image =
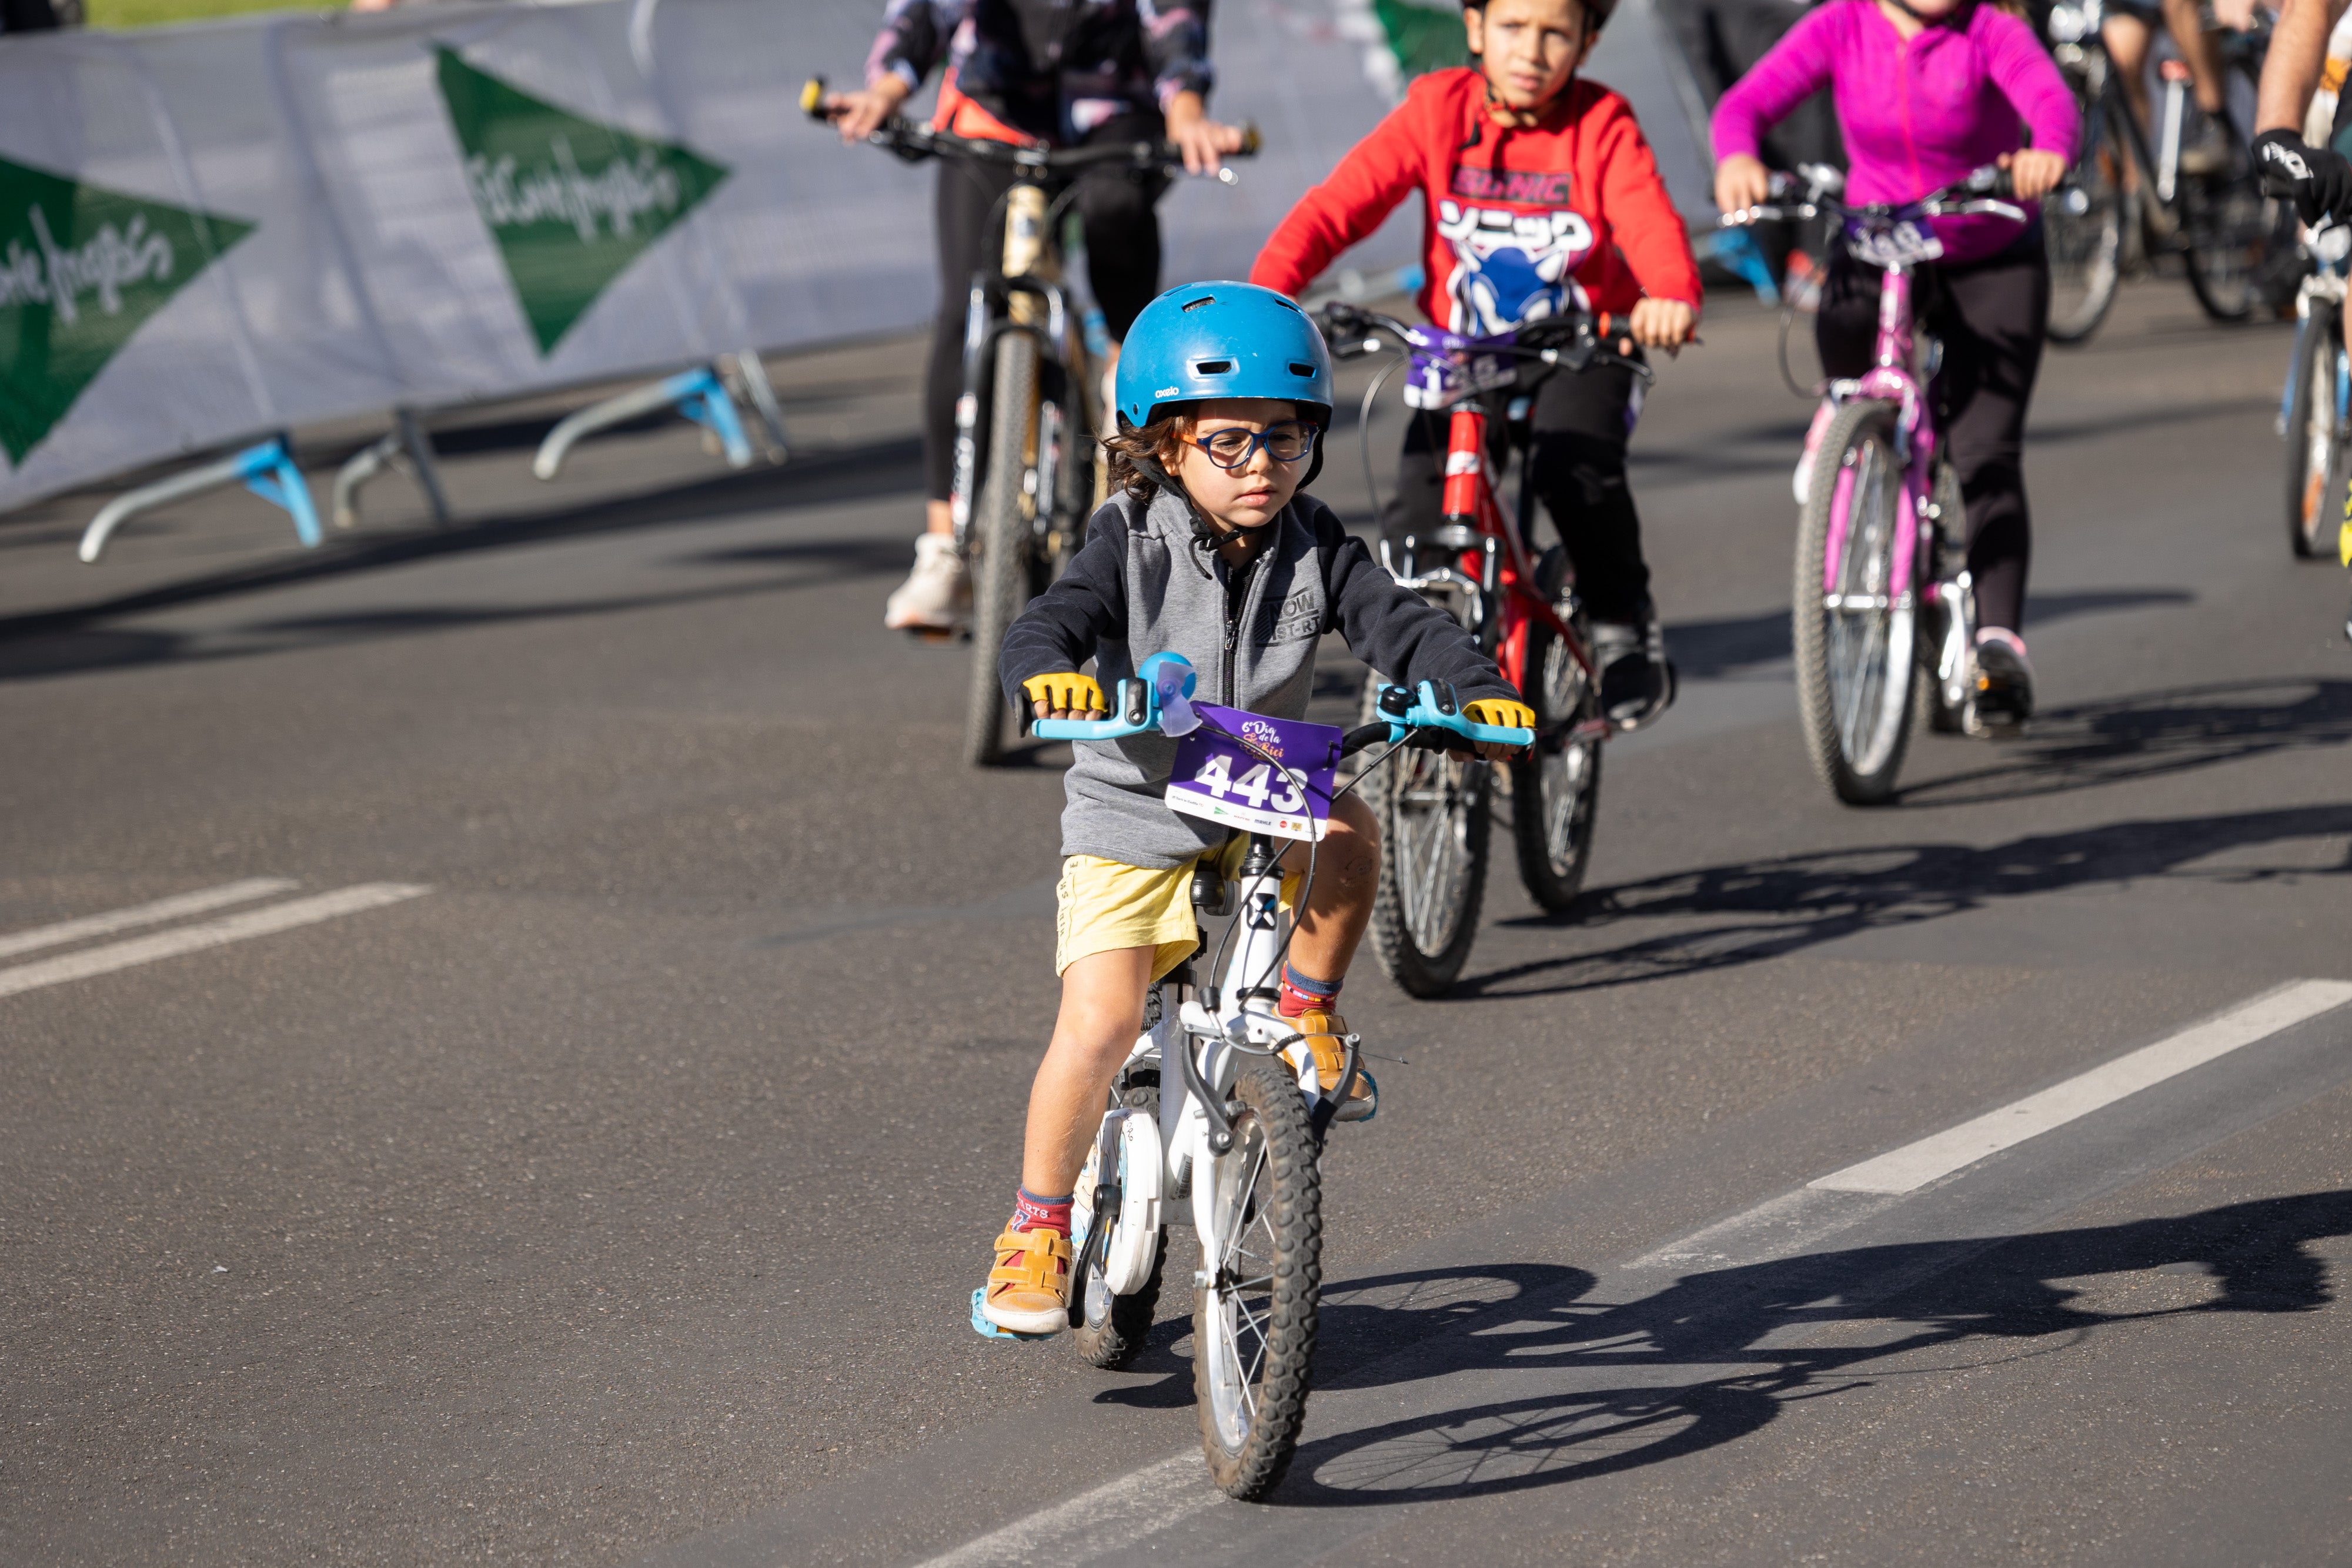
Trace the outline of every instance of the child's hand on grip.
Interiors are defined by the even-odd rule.
[[[1632,340],[1644,348],[1665,349],[1671,355],[1693,338],[1696,313],[1688,302],[1669,298],[1645,298],[1636,302],[1629,317]]]
[[[1101,687],[1092,676],[1074,672],[1056,672],[1032,677],[1023,683],[1023,691],[1031,696],[1033,711],[1036,718],[1096,720],[1105,716],[1108,710]]]
[[[1769,172],[1761,162],[1749,154],[1732,154],[1718,162],[1715,183],[1715,196],[1717,206],[1727,215],[1733,215],[1767,202],[1770,193]]]

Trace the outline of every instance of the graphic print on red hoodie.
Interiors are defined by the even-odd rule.
[[[1533,129],[1500,127],[1486,113],[1484,78],[1467,68],[1430,73],[1415,80],[1405,100],[1346,156],[1327,180],[1304,195],[1259,253],[1249,281],[1295,296],[1417,189],[1424,198],[1423,246],[1426,282],[1418,302],[1430,319],[1454,331],[1485,336],[1570,308],[1622,315],[1645,295],[1701,304],[1699,277],[1685,233],[1628,103],[1604,86],[1576,79]]]

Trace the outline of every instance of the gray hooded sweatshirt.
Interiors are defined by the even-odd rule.
[[[1285,719],[1305,716],[1319,639],[1337,629],[1357,656],[1394,681],[1449,681],[1464,701],[1519,696],[1459,622],[1399,585],[1322,502],[1299,495],[1268,526],[1276,537],[1249,567],[1228,569],[1196,525],[1189,505],[1163,490],[1146,504],[1121,494],[1098,509],[1069,569],[1009,628],[1000,662],[1001,681],[1017,710],[1029,711],[1022,683],[1039,674],[1076,671],[1090,658],[1107,694],[1155,653],[1181,653],[1198,673],[1197,699]],[[1157,870],[1179,866],[1225,842],[1226,829],[1171,811],[1162,800],[1178,743],[1155,734],[1107,742],[1079,742],[1066,779],[1062,851]]]

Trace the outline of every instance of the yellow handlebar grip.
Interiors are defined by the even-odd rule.
[[[827,84],[824,76],[812,76],[805,82],[801,94],[800,103],[803,112],[813,118],[824,119],[823,104]]]
[[[1245,156],[1255,156],[1260,152],[1263,142],[1261,132],[1255,121],[1244,123],[1243,143],[1239,152]]]

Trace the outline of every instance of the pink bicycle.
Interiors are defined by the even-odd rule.
[[[1941,349],[1929,338],[1921,371],[1913,298],[1916,268],[1942,253],[1924,220],[1942,214],[1992,214],[2024,223],[2028,214],[2007,201],[2009,175],[1990,165],[1919,200],[1900,205],[1849,205],[1841,199],[1843,174],[1811,164],[1801,181],[1775,174],[1773,195],[1801,197],[1725,216],[1724,226],[1828,212],[1843,223],[1843,242],[1857,259],[1883,269],[1875,362],[1861,378],[1828,382],[1814,428],[1820,438],[1799,481],[1801,504],[1792,606],[1793,639],[1802,729],[1814,769],[1841,800],[1856,805],[1882,803],[1893,794],[1915,716],[1936,730],[1976,732],[1975,610],[1963,543],[1964,508],[1956,473],[1938,444],[1930,386]]]

